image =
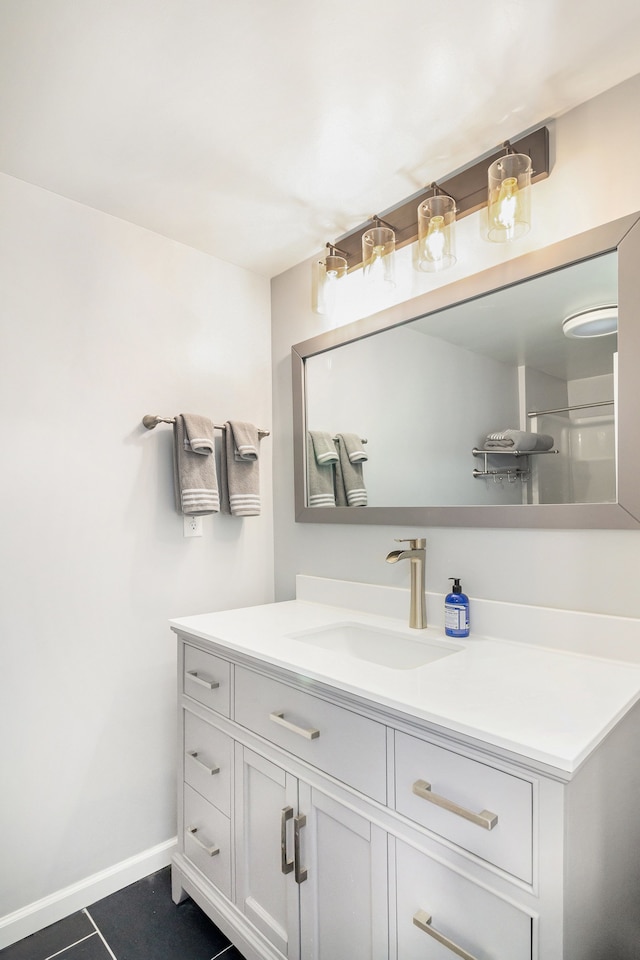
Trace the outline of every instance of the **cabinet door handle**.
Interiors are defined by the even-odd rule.
[[[195,682],[211,690],[214,689],[219,688],[220,685],[218,681],[209,679],[203,676],[200,676],[196,670],[191,671],[187,671],[187,676]]]
[[[294,849],[295,879],[296,883],[300,884],[306,880],[308,875],[307,869],[301,866],[300,833],[301,829],[306,825],[306,815],[299,815],[294,818]]]
[[[199,758],[197,751],[187,751],[187,756],[191,757],[207,774],[212,775],[218,774],[220,771],[219,766],[211,767]]]
[[[489,830],[493,829],[498,822],[498,815],[486,810],[476,813],[458,805],[454,802],[431,791],[431,784],[423,780],[417,780],[412,787],[413,793],[425,800],[468,820],[473,823],[485,829]]]
[[[413,923],[421,930],[446,947],[453,953],[464,960],[477,960],[477,958],[448,938],[431,925],[432,918],[425,910],[418,910],[413,917]]]
[[[287,824],[289,820],[293,819],[293,809],[290,805],[282,809],[281,816],[281,873],[288,874],[294,870],[294,860],[288,860],[287,853]]]
[[[196,844],[202,848],[211,858],[220,852],[219,847],[208,843],[197,836],[198,827],[188,827],[187,830]]]
[[[274,722],[297,734],[298,735],[310,740],[316,739],[320,737],[320,730],[313,728],[304,728],[290,722],[285,719],[282,711],[279,711],[270,713],[270,719]]]

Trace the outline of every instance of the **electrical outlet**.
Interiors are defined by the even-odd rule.
[[[191,516],[185,515],[183,518],[183,533],[184,537],[200,537],[203,535],[202,520],[202,516]]]

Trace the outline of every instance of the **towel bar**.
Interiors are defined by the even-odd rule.
[[[144,427],[148,429],[153,429],[160,423],[164,423],[173,424],[175,421],[175,417],[163,417],[156,415],[145,415],[142,420]],[[260,428],[259,427],[258,432],[261,437],[265,437],[270,435],[270,431]],[[224,429],[224,425],[215,423],[213,425],[215,429],[220,430]]]

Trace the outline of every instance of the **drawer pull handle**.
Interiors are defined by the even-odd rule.
[[[419,929],[428,934],[438,942],[446,947],[453,953],[465,960],[478,960],[474,956],[441,933],[431,925],[432,918],[425,910],[418,910],[413,917],[413,922]]]
[[[423,780],[417,780],[413,785],[413,793],[422,798],[459,816],[464,818],[477,825],[485,829],[489,830],[493,829],[498,822],[498,815],[489,811],[484,810],[479,813],[474,813],[446,798],[432,792],[431,789],[431,784]]]
[[[199,675],[197,670],[187,672],[188,677],[195,682],[211,690],[218,688],[220,686],[219,682],[215,680],[211,680]]]
[[[284,727],[288,730],[311,741],[320,737],[320,730],[313,728],[304,728],[290,722],[285,719],[282,711],[270,713],[270,719],[274,722]]]
[[[294,818],[294,847],[295,881],[298,885],[307,880],[308,874],[307,869],[301,866],[300,833],[301,829],[306,826],[306,815],[299,815]]]
[[[188,827],[187,830],[197,845],[201,847],[210,857],[212,857],[220,853],[220,848],[212,844],[209,844],[201,839],[197,835],[197,827]]]
[[[287,824],[289,820],[293,819],[293,809],[290,805],[282,809],[281,816],[281,873],[288,874],[294,870],[294,861],[287,858]]]
[[[197,751],[187,751],[187,756],[191,757],[207,774],[212,775],[218,774],[220,771],[220,767],[211,767],[198,757]]]

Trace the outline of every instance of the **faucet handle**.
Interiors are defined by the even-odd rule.
[[[394,538],[395,542],[408,542],[410,545],[410,549],[426,549],[426,538]]]

